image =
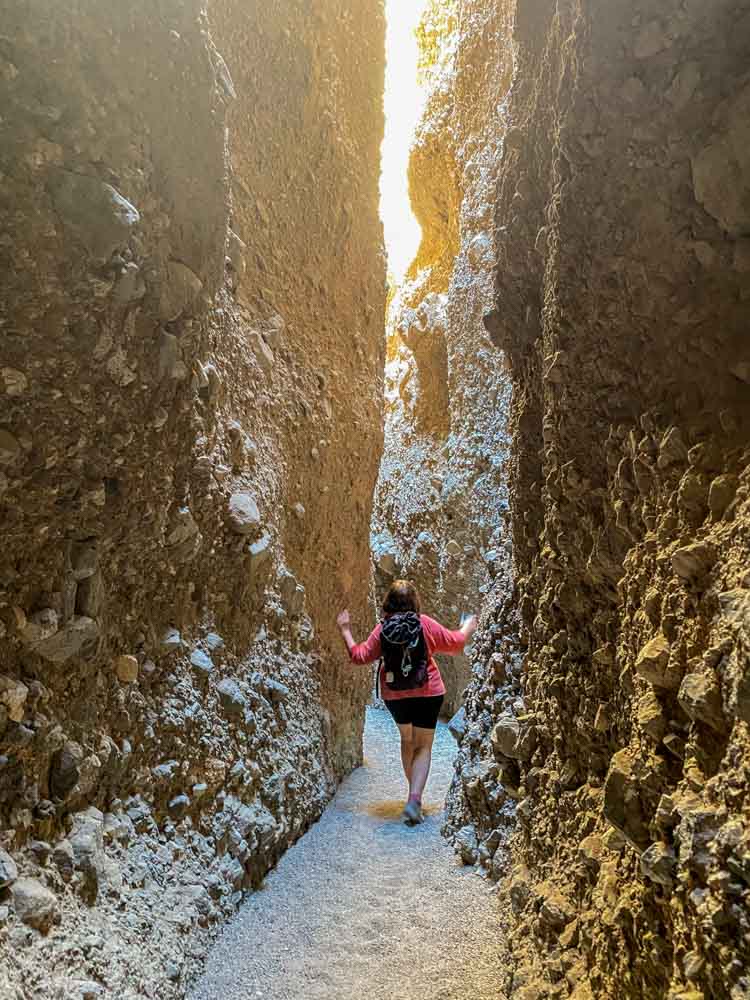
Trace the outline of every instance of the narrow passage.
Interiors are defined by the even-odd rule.
[[[451,847],[441,838],[442,806],[452,775],[455,745],[445,725],[438,728],[426,801],[427,821],[420,827],[408,828],[397,821],[403,802],[404,781],[399,762],[397,735],[388,713],[369,708],[365,736],[365,764],[346,780],[320,821],[285,856],[220,937],[210,956],[205,974],[192,994],[192,1000],[431,1000],[501,1000],[498,910],[491,884],[457,863]]]

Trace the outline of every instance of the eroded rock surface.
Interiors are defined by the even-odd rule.
[[[495,304],[485,323],[512,372],[512,488],[514,579],[491,596],[476,651],[448,823],[460,852],[504,875],[514,917],[515,966],[507,987],[519,998],[740,998],[750,993],[748,773],[748,530],[750,523],[750,393],[748,389],[748,170],[745,108],[750,11],[746,3],[661,0],[657,3],[517,3],[512,36],[516,62],[497,190]],[[496,865],[489,848],[507,828],[516,801],[511,857]]]
[[[197,0],[61,5],[0,3],[0,208],[2,212],[0,324],[0,898],[0,996],[181,996],[213,930],[321,811],[339,777],[359,761],[367,680],[353,676],[339,650],[333,609],[345,600],[364,619],[368,585],[368,525],[380,451],[384,295],[376,154],[382,132],[383,20],[376,4],[251,5],[215,0],[206,12]]]

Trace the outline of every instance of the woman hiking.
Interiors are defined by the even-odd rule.
[[[445,686],[434,658],[434,653],[460,654],[476,628],[476,619],[473,615],[457,630],[448,630],[433,619],[421,613],[419,593],[410,581],[397,580],[390,587],[382,604],[382,620],[363,643],[355,643],[351,632],[349,611],[345,610],[338,615],[337,622],[353,664],[366,664],[381,659],[378,675],[380,693],[400,732],[402,765],[409,787],[408,799],[402,814],[403,821],[412,826],[423,822],[422,795],[430,770],[432,747],[438,717],[445,695]]]

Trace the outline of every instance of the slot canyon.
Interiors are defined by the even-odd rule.
[[[390,271],[380,211],[381,145],[385,131],[386,5],[380,0],[69,0],[0,0],[0,1000],[251,998],[442,1000],[744,1000],[750,988],[750,1],[740,0],[425,0],[416,33],[421,108],[408,155],[408,190],[421,241],[401,276]],[[398,767],[398,733],[373,699],[372,670],[350,664],[335,618],[347,606],[359,638],[375,625],[384,588],[399,577],[416,582],[426,611],[453,629],[472,611],[480,624],[464,654],[440,663],[447,690],[435,754],[435,804],[422,829],[408,830],[388,811]],[[232,965],[269,954],[279,968],[329,910],[319,979],[283,980],[256,989]],[[433,880],[415,912],[397,903],[420,880]],[[358,957],[337,953],[336,920]],[[282,911],[272,885],[278,875],[291,899]],[[338,911],[342,885],[357,909]]]

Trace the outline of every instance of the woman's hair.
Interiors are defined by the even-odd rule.
[[[409,580],[395,580],[389,588],[382,603],[382,612],[387,615],[403,612],[414,612],[420,615],[420,601],[419,594],[416,588]]]

